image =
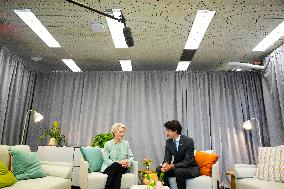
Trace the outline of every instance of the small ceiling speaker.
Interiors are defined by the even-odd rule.
[[[93,32],[104,32],[105,31],[103,23],[99,21],[95,21],[91,24],[91,28]]]

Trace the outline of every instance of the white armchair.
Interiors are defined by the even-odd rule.
[[[89,163],[83,159],[80,159],[79,181],[79,182],[80,188],[83,189],[104,189],[107,178],[107,175],[100,172],[94,172],[88,173]],[[132,187],[130,186],[137,185],[138,183],[138,162],[134,161],[132,165],[129,170],[130,170],[130,173],[126,173],[122,175],[121,184],[121,189],[128,189]]]
[[[284,184],[283,182],[279,182],[263,180],[256,178],[257,165],[241,164],[235,164],[234,169],[234,175],[236,179],[235,182],[236,189],[252,189],[250,188],[257,189],[264,189],[269,188],[278,189],[282,189],[284,188]],[[231,185],[234,185],[234,183],[231,183]]]
[[[189,179],[186,182],[186,188],[189,189],[193,188],[204,189],[218,189],[219,182],[220,180],[220,176],[219,163],[218,161],[213,165],[212,166],[212,177],[203,175],[195,178]],[[177,189],[177,186],[175,177],[172,177],[168,179],[171,187],[171,189]]]
[[[236,179],[236,185],[235,183],[237,189],[264,189],[268,188],[279,189],[284,189],[284,162],[282,157],[284,157],[284,145],[273,147],[260,147],[258,150],[258,165],[235,164],[234,169],[234,175]],[[234,185],[233,181],[230,183]]]
[[[216,162],[216,163],[212,165],[212,177],[203,175],[195,178],[187,179],[186,184],[186,188],[189,189],[193,188],[204,189],[218,189],[219,187],[220,178],[220,174],[219,161]],[[171,177],[170,179],[169,177],[169,184],[170,182],[171,189],[177,189],[177,186],[175,177]],[[213,150],[207,150],[203,152],[205,152],[210,154],[213,153]],[[193,152],[196,153],[196,152],[197,151]]]

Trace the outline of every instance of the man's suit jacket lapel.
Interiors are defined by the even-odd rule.
[[[185,138],[181,135],[179,143],[178,152],[179,154],[181,152],[184,145],[183,145]]]

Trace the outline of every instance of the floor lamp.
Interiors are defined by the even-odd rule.
[[[25,115],[24,126],[21,139],[20,145],[23,145],[25,133],[26,127],[28,128],[29,124],[27,126],[28,118],[30,116],[28,116],[30,112],[33,112],[34,114],[33,119],[34,117],[34,122],[38,122],[42,120],[43,118],[42,114],[39,113],[34,110],[28,110]]]
[[[246,121],[245,123],[244,121],[243,128],[247,130],[252,130],[252,121],[256,122],[258,123],[254,125],[257,125],[258,128],[259,140],[261,148],[262,146],[261,132],[260,130],[259,121],[255,118],[251,118],[251,119]]]

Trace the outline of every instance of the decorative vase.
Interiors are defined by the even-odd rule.
[[[149,165],[146,165],[146,170],[149,171]]]
[[[51,146],[56,146],[57,144],[56,139],[54,138],[50,138],[49,141],[48,145]]]

